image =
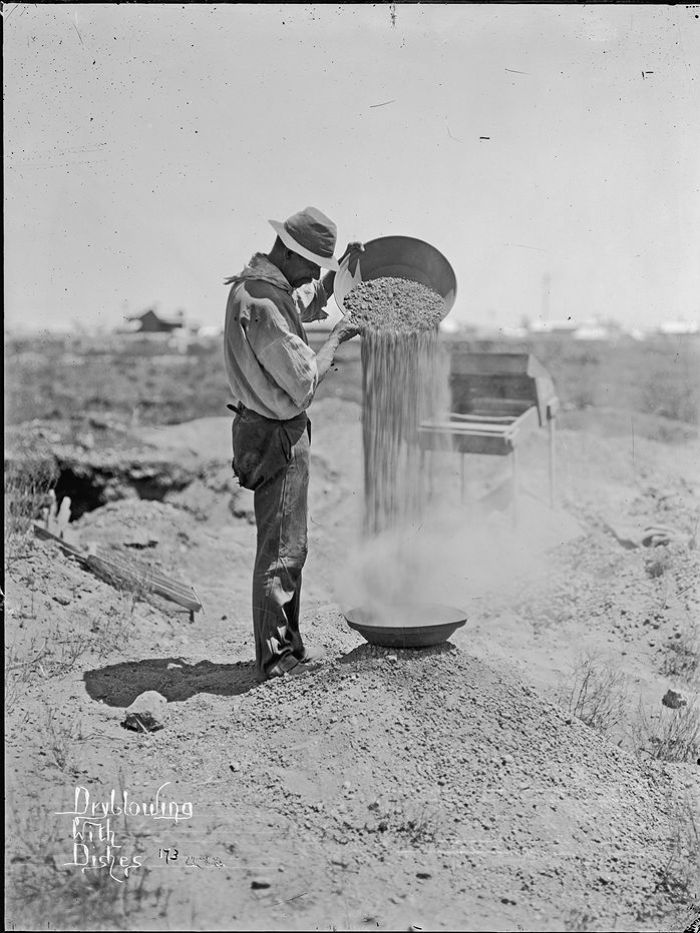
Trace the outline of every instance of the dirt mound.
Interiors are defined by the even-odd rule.
[[[568,430],[583,431],[606,437],[630,437],[634,435],[667,444],[684,444],[697,442],[699,434],[698,425],[650,413],[634,412],[618,408],[598,406],[590,406],[580,409],[569,407],[562,411],[559,416],[562,426]]]
[[[271,686],[245,696],[237,710],[236,753],[243,774],[235,780],[247,806],[255,807],[260,791],[273,795],[281,774],[286,775],[281,818],[304,826],[309,859],[305,869],[321,877],[328,860],[358,874],[357,887],[367,880],[364,908],[392,929],[405,928],[411,919],[403,903],[420,893],[432,907],[420,918],[430,925],[470,928],[468,917],[481,892],[500,892],[499,922],[507,927],[521,916],[523,900],[544,920],[554,921],[550,899],[565,890],[572,903],[585,893],[590,920],[605,917],[607,899],[614,891],[620,916],[632,917],[654,890],[668,851],[668,783],[663,774],[642,771],[637,762],[552,705],[504,671],[499,671],[450,646],[423,652],[388,652],[362,645],[307,681]],[[381,904],[371,896],[370,875],[376,870],[390,883],[394,904]],[[263,762],[249,736],[266,721],[273,726],[267,759]],[[250,851],[249,858],[274,863],[273,851]],[[560,923],[568,916],[565,907],[557,916]]]
[[[310,547],[302,605],[304,638],[328,649],[326,667],[303,678],[260,685],[254,677],[250,593],[255,527],[231,514],[225,446],[210,461],[192,455],[194,480],[176,495],[202,493],[200,512],[183,500],[122,499],[85,514],[70,527],[79,542],[121,547],[196,586],[205,607],[192,624],[177,606],[151,606],[138,591],[110,587],[69,560],[51,542],[15,541],[7,571],[7,645],[8,921],[75,929],[189,927],[193,929],[406,929],[414,925],[429,929],[682,929],[695,898],[694,860],[699,849],[685,798],[698,790],[693,760],[665,760],[657,744],[624,741],[589,715],[571,664],[576,648],[593,642],[668,723],[691,725],[693,649],[687,636],[697,612],[697,553],[685,541],[663,547],[626,549],[596,520],[613,507],[625,516],[659,516],[690,534],[697,504],[690,449],[562,431],[559,462],[568,523],[537,519],[543,502],[524,495],[524,536],[512,545],[539,569],[515,585],[498,585],[508,566],[509,549],[476,540],[471,551],[454,546],[454,598],[467,600],[469,621],[448,646],[420,653],[371,649],[344,624],[333,581],[357,549],[361,494],[359,406],[327,398],[311,411],[313,450],[310,509]],[[72,864],[71,810],[77,787],[94,801],[128,797],[144,807],[110,822],[121,856],[143,860],[122,885],[101,868]],[[126,708],[149,690],[168,700],[166,727],[150,735],[122,728]],[[181,426],[154,455],[167,459],[207,436],[221,437],[228,418],[201,426]],[[538,438],[522,448],[523,487],[546,489],[546,443]],[[446,479],[454,526],[471,527],[456,494],[454,463]],[[475,484],[494,482],[494,457],[470,464]],[[156,819],[146,810],[159,793],[180,819]],[[603,698],[624,723],[630,709],[610,689]],[[679,710],[661,706],[669,688],[689,699]],[[567,702],[554,703],[556,681],[563,676],[570,690]],[[474,573],[479,554],[491,563],[490,576]],[[104,853],[104,842],[84,840],[90,854]],[[674,641],[673,673],[661,673]],[[505,512],[494,521],[506,536]]]
[[[160,541],[177,536],[182,527],[182,512],[176,507],[168,503],[130,499],[108,504],[102,508],[86,514],[78,521],[73,523],[71,530],[80,534],[80,538],[87,543],[92,541],[141,549],[155,547]]]
[[[501,926],[523,921],[557,930],[575,918],[575,904],[596,929],[609,923],[612,897],[619,929],[636,929],[654,903],[661,909],[674,826],[674,796],[682,800],[682,781],[661,766],[646,767],[546,700],[508,671],[448,645],[422,652],[388,651],[359,644],[334,612],[319,613],[308,625],[329,648],[330,660],[321,671],[296,680],[257,685],[250,661],[219,660],[194,626],[174,628],[164,616],[139,604],[126,616],[125,598],[98,581],[83,581],[64,557],[48,558],[39,544],[20,569],[40,572],[43,591],[73,596],[33,608],[41,616],[51,607],[56,638],[80,638],[83,650],[78,662],[41,670],[41,657],[31,664],[10,741],[11,812],[39,816],[31,800],[56,800],[49,850],[56,865],[69,862],[65,829],[55,811],[68,809],[73,785],[89,788],[95,798],[125,787],[133,799],[150,800],[158,786],[170,781],[169,796],[193,802],[193,821],[165,829],[145,818],[112,821],[127,850],[139,845],[150,864],[141,907],[158,904],[158,885],[169,884],[156,869],[163,846],[179,849],[181,859],[210,857],[209,871],[180,872],[167,902],[168,917],[194,911],[194,928],[221,928],[221,901],[237,905],[225,928],[251,928],[265,909],[266,928],[303,929],[342,924],[354,930],[370,916],[388,929],[403,929],[416,922],[432,929],[475,929],[497,916]],[[170,702],[167,728],[151,735],[130,734],[119,725],[126,707],[147,690],[157,690]],[[9,846],[25,852],[30,824],[15,825]],[[49,888],[76,883],[75,867],[49,875]],[[43,676],[50,678],[52,696],[48,719],[42,711]],[[113,928],[95,905],[89,920],[99,928]],[[25,890],[24,861],[18,861],[17,892]],[[22,777],[29,761],[35,762],[30,783]],[[114,640],[105,652],[104,633],[112,627]],[[127,640],[134,660],[123,661]]]

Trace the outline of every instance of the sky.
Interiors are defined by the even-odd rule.
[[[275,237],[267,219],[280,220],[311,204],[337,222],[340,253],[349,240],[401,234],[421,238],[441,250],[455,269],[458,287],[451,320],[510,328],[524,320],[613,318],[628,328],[651,328],[668,319],[700,320],[700,6],[487,4],[9,4],[4,11],[5,328],[111,329],[150,306],[206,326],[222,325],[227,292],[222,279],[239,271],[255,251],[268,251]]]

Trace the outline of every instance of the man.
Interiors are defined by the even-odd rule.
[[[224,344],[227,377],[237,405],[232,428],[233,470],[242,486],[253,490],[257,533],[257,548],[253,578],[253,618],[257,669],[262,679],[306,672],[319,656],[306,649],[299,630],[300,595],[303,567],[307,552],[307,499],[309,468],[310,423],[306,412],[318,386],[328,372],[338,346],[360,331],[347,317],[340,320],[316,355],[310,348],[302,323],[326,318],[325,306],[331,294],[338,263],[333,257],[336,243],[336,225],[315,208],[309,207],[281,222],[269,221],[278,235],[269,254],[256,253],[241,273],[225,281],[231,285],[226,312]],[[343,256],[356,263],[363,246],[352,242]],[[321,279],[321,267],[329,270]]]

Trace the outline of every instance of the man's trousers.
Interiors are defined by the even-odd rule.
[[[305,648],[299,631],[300,598],[303,568],[307,553],[307,496],[308,492],[310,431],[306,413],[288,421],[272,421],[244,408],[233,421],[233,466],[241,485],[254,490],[254,506],[257,530],[257,546],[253,577],[253,619],[257,668],[262,677],[285,656],[302,657]]]

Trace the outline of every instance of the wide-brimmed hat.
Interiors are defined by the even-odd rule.
[[[336,225],[320,211],[312,207],[308,207],[289,217],[283,223],[272,220],[268,221],[287,248],[316,264],[333,271],[338,271],[339,265],[333,255],[336,243],[337,233]]]

